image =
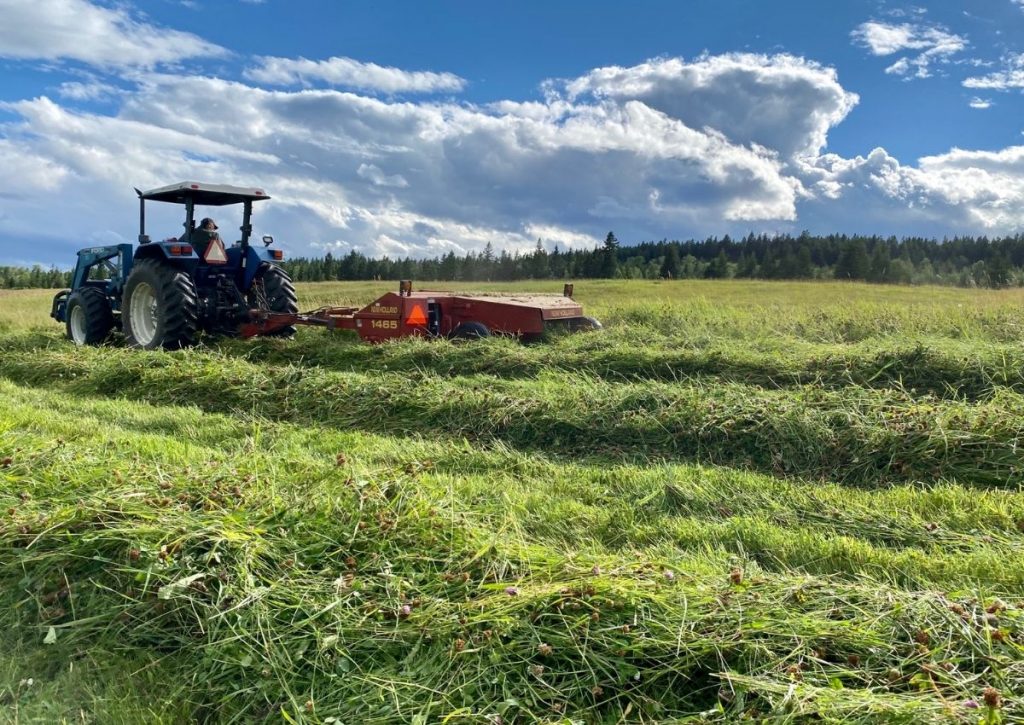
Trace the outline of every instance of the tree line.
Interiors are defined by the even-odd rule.
[[[701,240],[644,242],[631,246],[621,246],[612,231],[601,244],[589,249],[548,250],[540,239],[532,251],[525,253],[496,252],[488,241],[482,252],[417,259],[372,258],[355,251],[338,257],[329,253],[322,258],[294,257],[283,264],[295,281],[410,279],[449,281],[508,281],[530,279],[583,279],[592,278],[653,279],[840,279],[895,284],[934,284],[973,287],[1024,286],[1024,234],[990,239],[986,237],[956,237],[944,240],[848,235],[749,235],[733,240],[729,235]],[[0,288],[68,287],[71,271],[35,266],[30,268],[0,267]]]
[[[72,273],[70,270],[61,270],[54,267],[46,269],[39,265],[29,267],[0,266],[0,289],[51,288],[64,288],[70,285]]]
[[[590,249],[548,250],[540,239],[529,253],[495,252],[489,242],[481,253],[454,254],[424,259],[370,258],[356,251],[337,257],[329,254],[321,258],[295,258],[284,263],[292,277],[298,281],[394,279],[402,278],[450,281],[505,281],[535,279],[621,278],[626,279],[840,279],[895,284],[934,284],[973,287],[1024,286],[1024,235],[996,238],[957,237],[939,242],[935,239],[837,235],[749,235],[734,240],[729,235],[702,240],[645,242],[623,247],[611,231],[602,244]]]

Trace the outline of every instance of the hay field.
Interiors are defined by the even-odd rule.
[[[708,282],[581,282],[576,295],[607,329],[528,346],[500,338],[467,344],[411,340],[372,348],[349,335],[302,329],[295,340],[214,341],[180,353],[144,353],[122,347],[75,349],[48,318],[50,291],[0,292],[0,721],[412,723],[657,722],[1017,722],[1024,712],[1024,292],[810,283]],[[368,302],[392,283],[325,283],[300,286],[303,307]],[[472,285],[473,289],[559,291],[554,283]]]

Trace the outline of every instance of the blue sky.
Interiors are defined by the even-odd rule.
[[[292,254],[359,251],[400,257],[500,247],[589,245],[613,228],[623,242],[757,231],[948,235],[1018,233],[1024,225],[1024,1],[908,4],[889,2],[556,2],[478,3],[179,0],[116,3],[85,0],[0,0],[0,163],[9,170],[0,181],[0,263],[69,263],[75,248],[135,238],[133,186],[152,187],[184,179],[259,185],[275,197],[256,218],[261,232],[272,232]],[[177,233],[172,208],[153,216],[154,237]]]

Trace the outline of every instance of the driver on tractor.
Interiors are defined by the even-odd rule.
[[[218,227],[213,219],[208,217],[202,219],[198,228],[192,233],[193,245],[201,244],[203,250],[202,254],[205,254],[210,244],[219,239]]]

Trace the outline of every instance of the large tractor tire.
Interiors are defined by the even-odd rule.
[[[136,262],[128,278],[123,296],[122,311],[122,326],[129,345],[144,349],[162,349],[172,350],[194,345],[198,330],[198,298],[193,280],[185,273],[159,260],[145,259]]]
[[[107,296],[99,288],[83,287],[69,294],[66,305],[66,327],[67,337],[77,345],[99,345],[107,339],[114,325],[113,313]]]
[[[258,272],[253,284],[254,291],[262,284],[262,292],[265,297],[265,304],[268,311],[278,313],[297,314],[299,310],[297,294],[291,279],[285,270],[275,265],[263,265]],[[267,336],[282,337],[291,337],[295,335],[296,329],[293,325],[275,331]]]

